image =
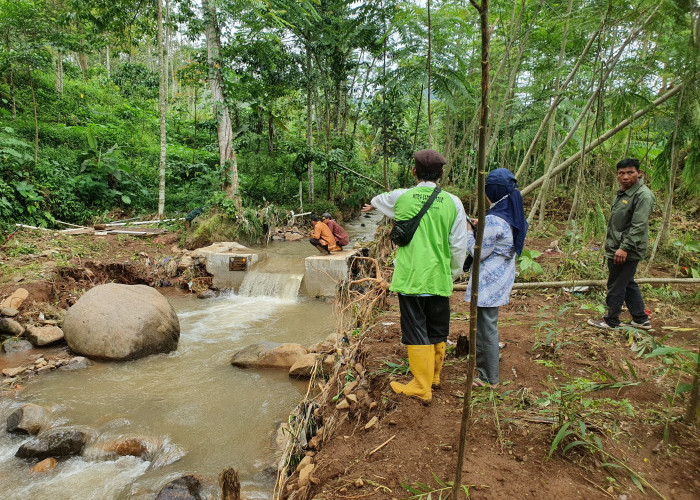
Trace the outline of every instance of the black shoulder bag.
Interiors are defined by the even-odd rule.
[[[390,234],[390,239],[398,246],[405,246],[410,243],[419,225],[422,218],[437,197],[441,190],[439,187],[435,187],[432,193],[419,212],[419,213],[410,219],[401,221],[396,220]]]

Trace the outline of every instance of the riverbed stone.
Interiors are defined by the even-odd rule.
[[[59,370],[68,370],[66,371],[82,369],[86,368],[92,364],[88,359],[82,356],[77,356],[72,358],[60,366]]]
[[[7,432],[14,433],[20,433],[37,435],[48,422],[48,411],[41,406],[31,403],[27,403],[10,414],[7,419],[6,424]]]
[[[289,370],[289,376],[297,378],[310,378],[312,374],[314,367],[316,364],[318,355],[314,353],[308,353],[298,358]]]
[[[2,346],[3,352],[8,353],[19,352],[29,350],[33,348],[32,344],[28,341],[24,339],[18,338],[10,338],[3,342]]]
[[[264,341],[246,347],[234,354],[231,360],[231,365],[244,368],[277,368],[290,369],[297,360],[308,353],[307,349],[299,344],[291,343],[284,343],[282,344]]]
[[[38,347],[52,344],[60,341],[64,339],[64,332],[57,326],[28,326],[25,333],[25,336],[33,345]]]
[[[7,307],[0,307],[0,316],[9,317],[13,317],[17,316],[19,313],[18,309]]]
[[[53,457],[49,457],[39,462],[32,467],[30,471],[37,473],[45,472],[55,468],[57,464],[57,460]]]
[[[38,459],[40,460],[51,457],[64,457],[80,455],[91,434],[85,429],[72,427],[70,428],[53,429],[45,432],[21,445],[15,455],[17,458]]]
[[[0,335],[11,336],[18,336],[24,333],[25,329],[20,323],[12,319],[8,318],[0,318]]]
[[[18,366],[20,367],[16,367],[6,368],[2,370],[2,374],[6,377],[15,377],[31,367],[23,366]]]
[[[202,477],[195,475],[185,475],[166,484],[160,491],[156,497],[156,500],[199,500],[204,498],[203,485]]]
[[[176,312],[167,299],[154,289],[144,285],[127,285],[110,283],[94,287],[83,295],[66,313],[63,328],[66,341],[73,352],[91,358],[118,361],[135,359],[158,353],[169,352],[177,348],[180,332],[180,327]]]

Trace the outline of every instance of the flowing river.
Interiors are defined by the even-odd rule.
[[[249,370],[233,367],[229,361],[236,351],[257,341],[292,342],[308,346],[323,340],[333,331],[333,302],[302,297],[290,292],[299,273],[303,273],[303,258],[317,251],[304,241],[276,243],[264,248],[269,255],[265,268],[267,275],[258,275],[242,294],[229,293],[214,299],[202,300],[190,296],[169,298],[179,317],[182,332],[176,352],[120,363],[95,363],[87,369],[74,371],[55,371],[33,378],[16,399],[0,399],[0,421],[4,422],[9,414],[24,403],[31,402],[52,410],[53,425],[85,425],[97,431],[97,439],[89,444],[82,456],[60,461],[55,469],[44,473],[30,473],[31,463],[13,457],[19,446],[29,438],[0,431],[0,497],[4,499],[110,499],[153,498],[164,484],[184,474],[197,474],[213,480],[207,491],[214,498],[217,491],[216,478],[223,469],[233,466],[239,473],[243,496],[250,499],[271,498],[275,477],[270,471],[274,466],[273,436],[279,423],[284,421],[305,394],[307,382],[290,379],[285,370]],[[151,462],[130,456],[107,460],[98,444],[112,438],[142,436],[159,443],[160,457],[165,462],[181,456],[179,460],[156,469]],[[362,218],[347,227],[352,238],[371,236],[378,220],[375,215],[365,224]],[[256,291],[272,290],[279,296],[259,296]],[[281,270],[291,278],[278,278]]]

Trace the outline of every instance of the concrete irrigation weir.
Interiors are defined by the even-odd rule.
[[[247,273],[252,270],[264,257],[264,252],[259,252],[234,242],[220,242],[198,249],[193,253],[193,257],[205,265],[206,271],[213,276],[213,286],[217,288],[230,288],[237,292]],[[350,257],[356,254],[356,250],[345,250],[340,252],[334,252],[329,255],[316,255],[305,258],[305,269],[300,292],[313,297],[335,297],[337,282],[347,278]]]

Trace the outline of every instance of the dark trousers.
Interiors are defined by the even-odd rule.
[[[313,245],[320,249],[324,250],[325,252],[330,253],[328,249],[328,245],[315,238],[310,238],[309,242]]]
[[[406,345],[428,345],[446,342],[449,332],[450,312],[449,297],[435,296],[418,296],[398,294],[402,335],[402,343]]]
[[[634,281],[634,277],[637,267],[639,261],[632,261],[628,260],[624,263],[620,265],[615,264],[613,259],[608,259],[609,278],[607,284],[607,289],[606,302],[608,311],[604,318],[607,324],[615,328],[620,325],[620,315],[622,308],[622,304],[626,305],[633,319],[637,323],[644,323],[649,319],[645,311],[645,305],[638,284]]]

